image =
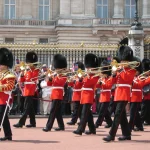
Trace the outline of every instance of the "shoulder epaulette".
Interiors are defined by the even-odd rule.
[[[9,73],[5,75],[3,79],[12,78],[16,78],[16,76],[11,72],[9,72]]]

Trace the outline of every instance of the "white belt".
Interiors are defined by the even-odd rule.
[[[80,91],[82,90],[80,89],[73,89],[73,92]]]
[[[52,87],[52,89],[62,89],[63,91],[64,87]]]
[[[107,89],[105,90],[101,90],[101,92],[111,92],[111,90]]]
[[[116,87],[130,87],[131,89],[131,85],[127,84],[116,84]]]
[[[35,84],[35,82],[24,82],[24,84]]]
[[[83,88],[80,90],[84,90],[93,91],[93,89],[91,88]]]
[[[141,90],[139,89],[132,89],[132,91],[137,92],[141,92]]]

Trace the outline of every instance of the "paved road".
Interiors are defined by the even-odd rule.
[[[29,129],[25,127],[17,129],[12,127],[13,133],[13,141],[9,142],[8,141],[2,142],[0,144],[0,150],[140,150],[144,149],[149,150],[150,148],[150,126],[146,126],[144,127],[145,131],[143,132],[132,132],[132,141],[127,141],[121,142],[117,140],[117,137],[121,135],[121,133],[120,129],[118,130],[117,135],[117,136],[114,142],[107,143],[102,140],[104,136],[108,135],[109,129],[105,129],[104,127],[105,123],[103,123],[103,126],[99,127],[96,135],[87,135],[83,134],[82,136],[78,136],[73,134],[72,131],[76,130],[77,126],[78,125],[72,126],[70,126],[66,125],[66,130],[64,131],[56,131],[52,130],[51,132],[47,132],[47,133],[43,132],[42,129],[45,125],[47,120],[46,118],[38,118],[37,121],[37,126],[38,127]],[[11,126],[15,123],[17,123],[18,119],[11,119]],[[64,119],[65,123],[71,119],[67,118],[66,118]],[[57,127],[57,122],[55,121],[54,127]],[[3,130],[0,134],[0,136],[3,136]],[[27,123],[29,122],[27,119]]]

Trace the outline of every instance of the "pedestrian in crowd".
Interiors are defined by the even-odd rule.
[[[40,85],[42,89],[42,96],[41,105],[43,108],[43,113],[44,115],[48,115],[50,111],[51,105],[50,97],[51,97],[52,86],[48,86],[47,82],[49,81],[49,77],[47,75],[44,80],[40,83]]]
[[[13,115],[20,113],[21,100],[20,102],[21,98],[21,93],[18,83],[18,79],[20,75],[21,70],[19,64],[16,64],[14,67],[14,71],[13,72],[16,78],[15,82],[15,86],[12,93],[13,95],[13,102],[12,107],[10,111],[10,114]]]

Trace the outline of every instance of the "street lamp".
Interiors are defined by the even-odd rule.
[[[135,14],[134,21],[131,25],[131,29],[136,30],[143,30],[142,24],[139,22],[138,9],[138,0],[135,0],[135,7],[136,5]]]

